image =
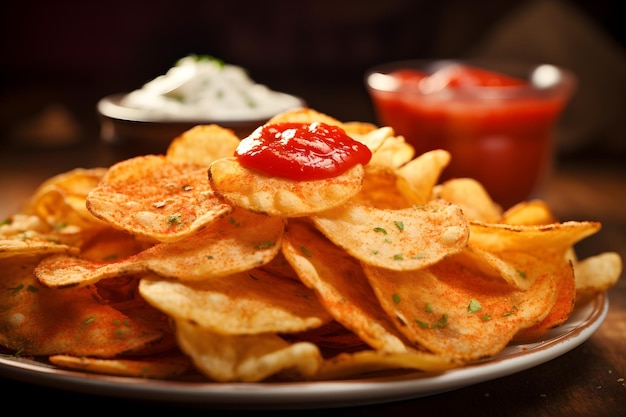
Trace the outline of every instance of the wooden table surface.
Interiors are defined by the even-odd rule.
[[[626,279],[623,274],[617,286],[608,291],[609,309],[604,323],[588,340],[565,354],[538,366],[507,376],[448,392],[409,400],[382,404],[299,411],[299,415],[318,415],[321,411],[326,416],[439,415],[531,416],[535,417],[546,416],[626,416]],[[603,224],[602,230],[577,246],[578,254],[583,257],[610,250],[619,252],[626,260],[626,171],[621,161],[593,160],[560,161],[547,187],[544,197],[561,220],[600,220]],[[0,390],[5,405],[20,414],[34,410],[89,413],[100,410],[101,415],[111,415],[122,411],[137,412],[145,416],[190,413],[209,415],[249,415],[251,410],[233,411],[195,409],[187,404],[181,405],[99,395],[95,393],[82,393],[6,378],[0,368]],[[38,151],[2,150],[0,161],[0,218],[14,212],[39,183],[51,175],[76,167],[108,166],[120,155],[95,141],[76,147]],[[293,415],[293,410],[273,410],[272,415]]]

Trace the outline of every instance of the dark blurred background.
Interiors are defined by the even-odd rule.
[[[37,144],[28,135],[29,124],[68,123],[80,143],[98,138],[98,122],[95,108],[98,98],[113,93],[130,91],[168,70],[179,58],[190,53],[209,54],[248,69],[251,78],[273,89],[300,95],[312,107],[342,120],[376,121],[363,81],[363,73],[372,65],[392,60],[418,58],[458,58],[470,56],[490,56],[552,63],[569,67],[579,75],[579,87],[561,130],[558,147],[563,155],[594,152],[626,155],[625,113],[626,107],[626,76],[625,39],[620,29],[623,24],[617,0],[492,0],[476,1],[454,0],[342,0],[192,1],[111,0],[107,1],[24,0],[17,2],[2,2],[0,17],[0,140],[4,148]]]

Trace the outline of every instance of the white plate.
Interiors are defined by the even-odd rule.
[[[465,367],[436,374],[409,372],[400,375],[337,381],[308,382],[220,383],[184,381],[168,381],[106,376],[59,369],[41,362],[14,357],[0,356],[0,375],[30,383],[98,395],[201,406],[247,409],[279,409],[283,408],[308,409],[363,405],[411,399],[453,390],[516,373],[544,363],[572,350],[588,339],[603,323],[608,311],[608,297],[602,293],[589,301],[577,306],[567,323],[553,330],[536,342],[527,344],[510,345],[496,357]]]

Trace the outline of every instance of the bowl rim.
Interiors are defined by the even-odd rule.
[[[534,62],[493,58],[439,58],[425,59],[409,59],[392,61],[376,64],[365,70],[364,77],[365,86],[370,92],[374,91],[394,93],[410,92],[398,83],[395,87],[376,87],[375,77],[383,75],[383,77],[395,70],[406,68],[411,69],[422,69],[429,74],[442,67],[456,64],[467,65],[503,73],[503,74],[529,80],[533,73],[542,68],[548,68],[558,74],[558,80],[549,85],[543,86],[530,83],[531,89],[528,85],[520,86],[476,86],[464,87],[460,89],[446,90],[446,95],[463,96],[482,95],[482,98],[503,98],[508,96],[551,95],[556,93],[570,96],[577,87],[577,77],[572,71],[559,65],[546,62]],[[418,93],[423,96],[434,95],[431,93]],[[410,93],[415,95],[416,91],[413,88]]]
[[[216,124],[228,127],[246,126],[253,124],[261,125],[271,118],[272,114],[266,116],[247,119],[209,119],[187,118],[165,118],[161,116],[152,115],[145,110],[122,105],[120,101],[129,93],[116,93],[105,96],[98,100],[96,107],[99,114],[103,117],[116,121],[161,124],[182,124],[186,125],[193,124]],[[295,98],[300,102],[300,106],[305,107],[306,103],[304,99],[296,95],[285,93],[281,93]],[[290,110],[286,108],[285,111]]]

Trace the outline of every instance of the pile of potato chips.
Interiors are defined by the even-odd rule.
[[[450,161],[449,152],[438,150],[419,155],[391,128],[356,122],[343,123],[327,115],[305,108],[282,113],[268,122],[321,122],[337,125],[373,150],[372,160],[332,179],[297,181],[268,176],[241,166],[233,155],[240,138],[218,125],[197,126],[173,140],[165,155],[136,156],[107,168],[77,169],[52,177],[39,187],[24,208],[0,225],[0,344],[7,354],[43,358],[60,367],[108,374],[152,378],[181,378],[192,374],[212,381],[323,380],[355,377],[388,370],[439,372],[494,356],[508,344],[532,341],[565,322],[578,301],[614,286],[622,271],[622,260],[616,252],[604,253],[579,261],[572,246],[601,229],[599,222],[558,222],[542,200],[523,202],[503,212],[478,182],[466,177],[439,182],[440,174]]]

